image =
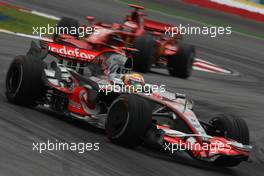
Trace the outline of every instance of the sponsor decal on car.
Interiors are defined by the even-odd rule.
[[[98,53],[94,51],[82,49],[80,48],[76,48],[68,46],[53,43],[49,43],[48,46],[48,50],[54,53],[56,53],[60,55],[65,56],[72,58],[77,58],[79,60],[84,61],[88,61],[88,62],[94,59]]]

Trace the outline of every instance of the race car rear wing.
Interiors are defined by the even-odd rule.
[[[40,47],[33,41],[31,42],[31,46],[28,52],[27,53],[27,57],[32,57],[36,59],[44,60],[47,56],[49,54],[54,56],[58,59],[60,64],[64,64],[63,61],[66,60],[67,66],[72,68],[75,69],[77,68],[77,63],[79,63],[79,73],[82,73],[83,68],[85,63],[88,63],[93,61],[95,57],[99,55],[101,53],[92,50],[88,50],[79,48],[77,48],[70,46],[63,45],[48,41],[42,40],[40,40]]]
[[[167,28],[172,27],[173,27],[173,25],[167,24],[152,20],[144,18],[144,28],[147,30],[155,31],[158,32],[165,33]]]

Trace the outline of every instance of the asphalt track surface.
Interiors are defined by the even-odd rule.
[[[182,153],[171,156],[140,147],[132,150],[111,144],[102,131],[91,128],[84,124],[41,109],[29,109],[9,104],[4,95],[4,80],[8,66],[15,55],[24,54],[29,47],[30,39],[22,38],[4,34],[0,34],[0,102],[0,175],[10,176],[19,175],[63,175],[67,176],[74,175],[166,175],[252,175],[262,175],[264,170],[264,114],[263,110],[264,100],[264,54],[263,49],[264,41],[259,40],[237,34],[229,36],[223,36],[215,39],[204,36],[186,36],[186,42],[196,45],[198,50],[198,57],[240,72],[239,76],[218,75],[195,71],[190,79],[186,80],[169,77],[165,71],[158,71],[159,73],[152,73],[145,75],[148,82],[163,84],[173,91],[186,93],[196,101],[196,106],[195,110],[200,118],[205,120],[217,113],[232,113],[245,119],[249,127],[251,135],[251,143],[254,147],[250,163],[244,163],[234,168],[219,169],[207,164],[192,160]],[[59,16],[72,16],[81,20],[85,15],[93,15],[102,20],[111,21],[121,20],[130,8],[115,1],[105,0],[95,1],[83,0],[65,1],[53,0],[40,1],[32,0],[10,0],[6,1],[33,9]],[[32,143],[49,140],[54,141],[57,140],[71,142],[100,142],[100,150],[87,152],[82,155],[75,152],[49,151],[42,154],[32,151]],[[191,22],[151,12],[149,12],[149,17],[169,23],[177,24],[181,23],[186,24]]]

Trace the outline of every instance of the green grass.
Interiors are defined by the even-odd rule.
[[[235,26],[224,21],[220,21],[216,19],[215,20],[211,20],[205,17],[189,15],[188,13],[181,12],[170,10],[172,9],[165,8],[165,7],[155,3],[145,2],[134,0],[120,0],[120,1],[128,4],[131,3],[137,4],[143,6],[144,6],[148,9],[149,9],[163,13],[168,15],[178,17],[176,18],[186,19],[200,23],[205,24],[209,26],[231,26],[233,31],[246,35],[251,36],[262,39],[264,39],[264,33],[262,34],[255,33],[252,31],[240,28],[239,26]]]
[[[18,10],[3,6],[0,6],[0,16],[7,16],[8,18],[4,20],[0,20],[0,29],[10,30],[10,31],[28,34],[32,35],[34,30],[33,31],[33,27],[39,27],[43,26],[46,27],[48,23],[51,26],[55,26],[55,25],[57,21],[55,20],[49,19],[35,15],[19,11]]]

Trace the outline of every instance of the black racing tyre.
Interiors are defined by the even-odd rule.
[[[35,101],[41,100],[42,97],[44,93],[44,83],[42,77],[43,75],[44,65],[41,60],[35,59],[31,57],[21,56],[16,56],[12,63],[11,64],[8,70],[6,78],[6,91],[5,93],[7,98],[9,102],[25,106],[33,106],[37,105]]]
[[[195,47],[190,45],[182,44],[183,43],[179,44],[179,51],[176,55],[172,55],[167,57],[168,61],[167,67],[168,67],[169,74],[172,76],[181,78],[186,79],[191,76],[192,70],[192,66],[194,61],[195,55]]]
[[[134,95],[129,94],[127,95],[122,95],[117,98],[112,104],[110,108],[108,113],[108,117],[106,123],[106,131],[109,139],[114,143],[128,147],[135,147],[139,145],[143,142],[142,138],[150,127],[152,122],[152,113],[151,108],[149,104],[146,100],[141,97]]]
[[[242,118],[236,117],[232,115],[220,114],[211,119],[209,122],[212,126],[220,132],[218,136],[225,137],[225,138],[232,139],[245,145],[249,145],[249,131],[248,127],[246,123]],[[243,158],[239,157],[237,158],[235,157],[221,156],[214,161],[214,165],[221,167],[230,167],[235,166],[241,163],[243,160],[247,160],[249,158]]]
[[[133,69],[136,71],[140,72],[145,73],[149,72],[154,59],[155,49],[155,41],[151,35],[144,35],[146,36],[141,36],[135,39],[133,46],[133,47],[139,51],[134,54],[133,55]]]
[[[74,19],[66,17],[64,17],[57,23],[56,28],[56,30],[53,36],[53,37],[55,41],[57,37],[61,34],[65,34],[70,35],[77,38],[79,37],[78,28],[79,30],[80,25],[78,21]],[[73,32],[70,32],[71,31]]]

